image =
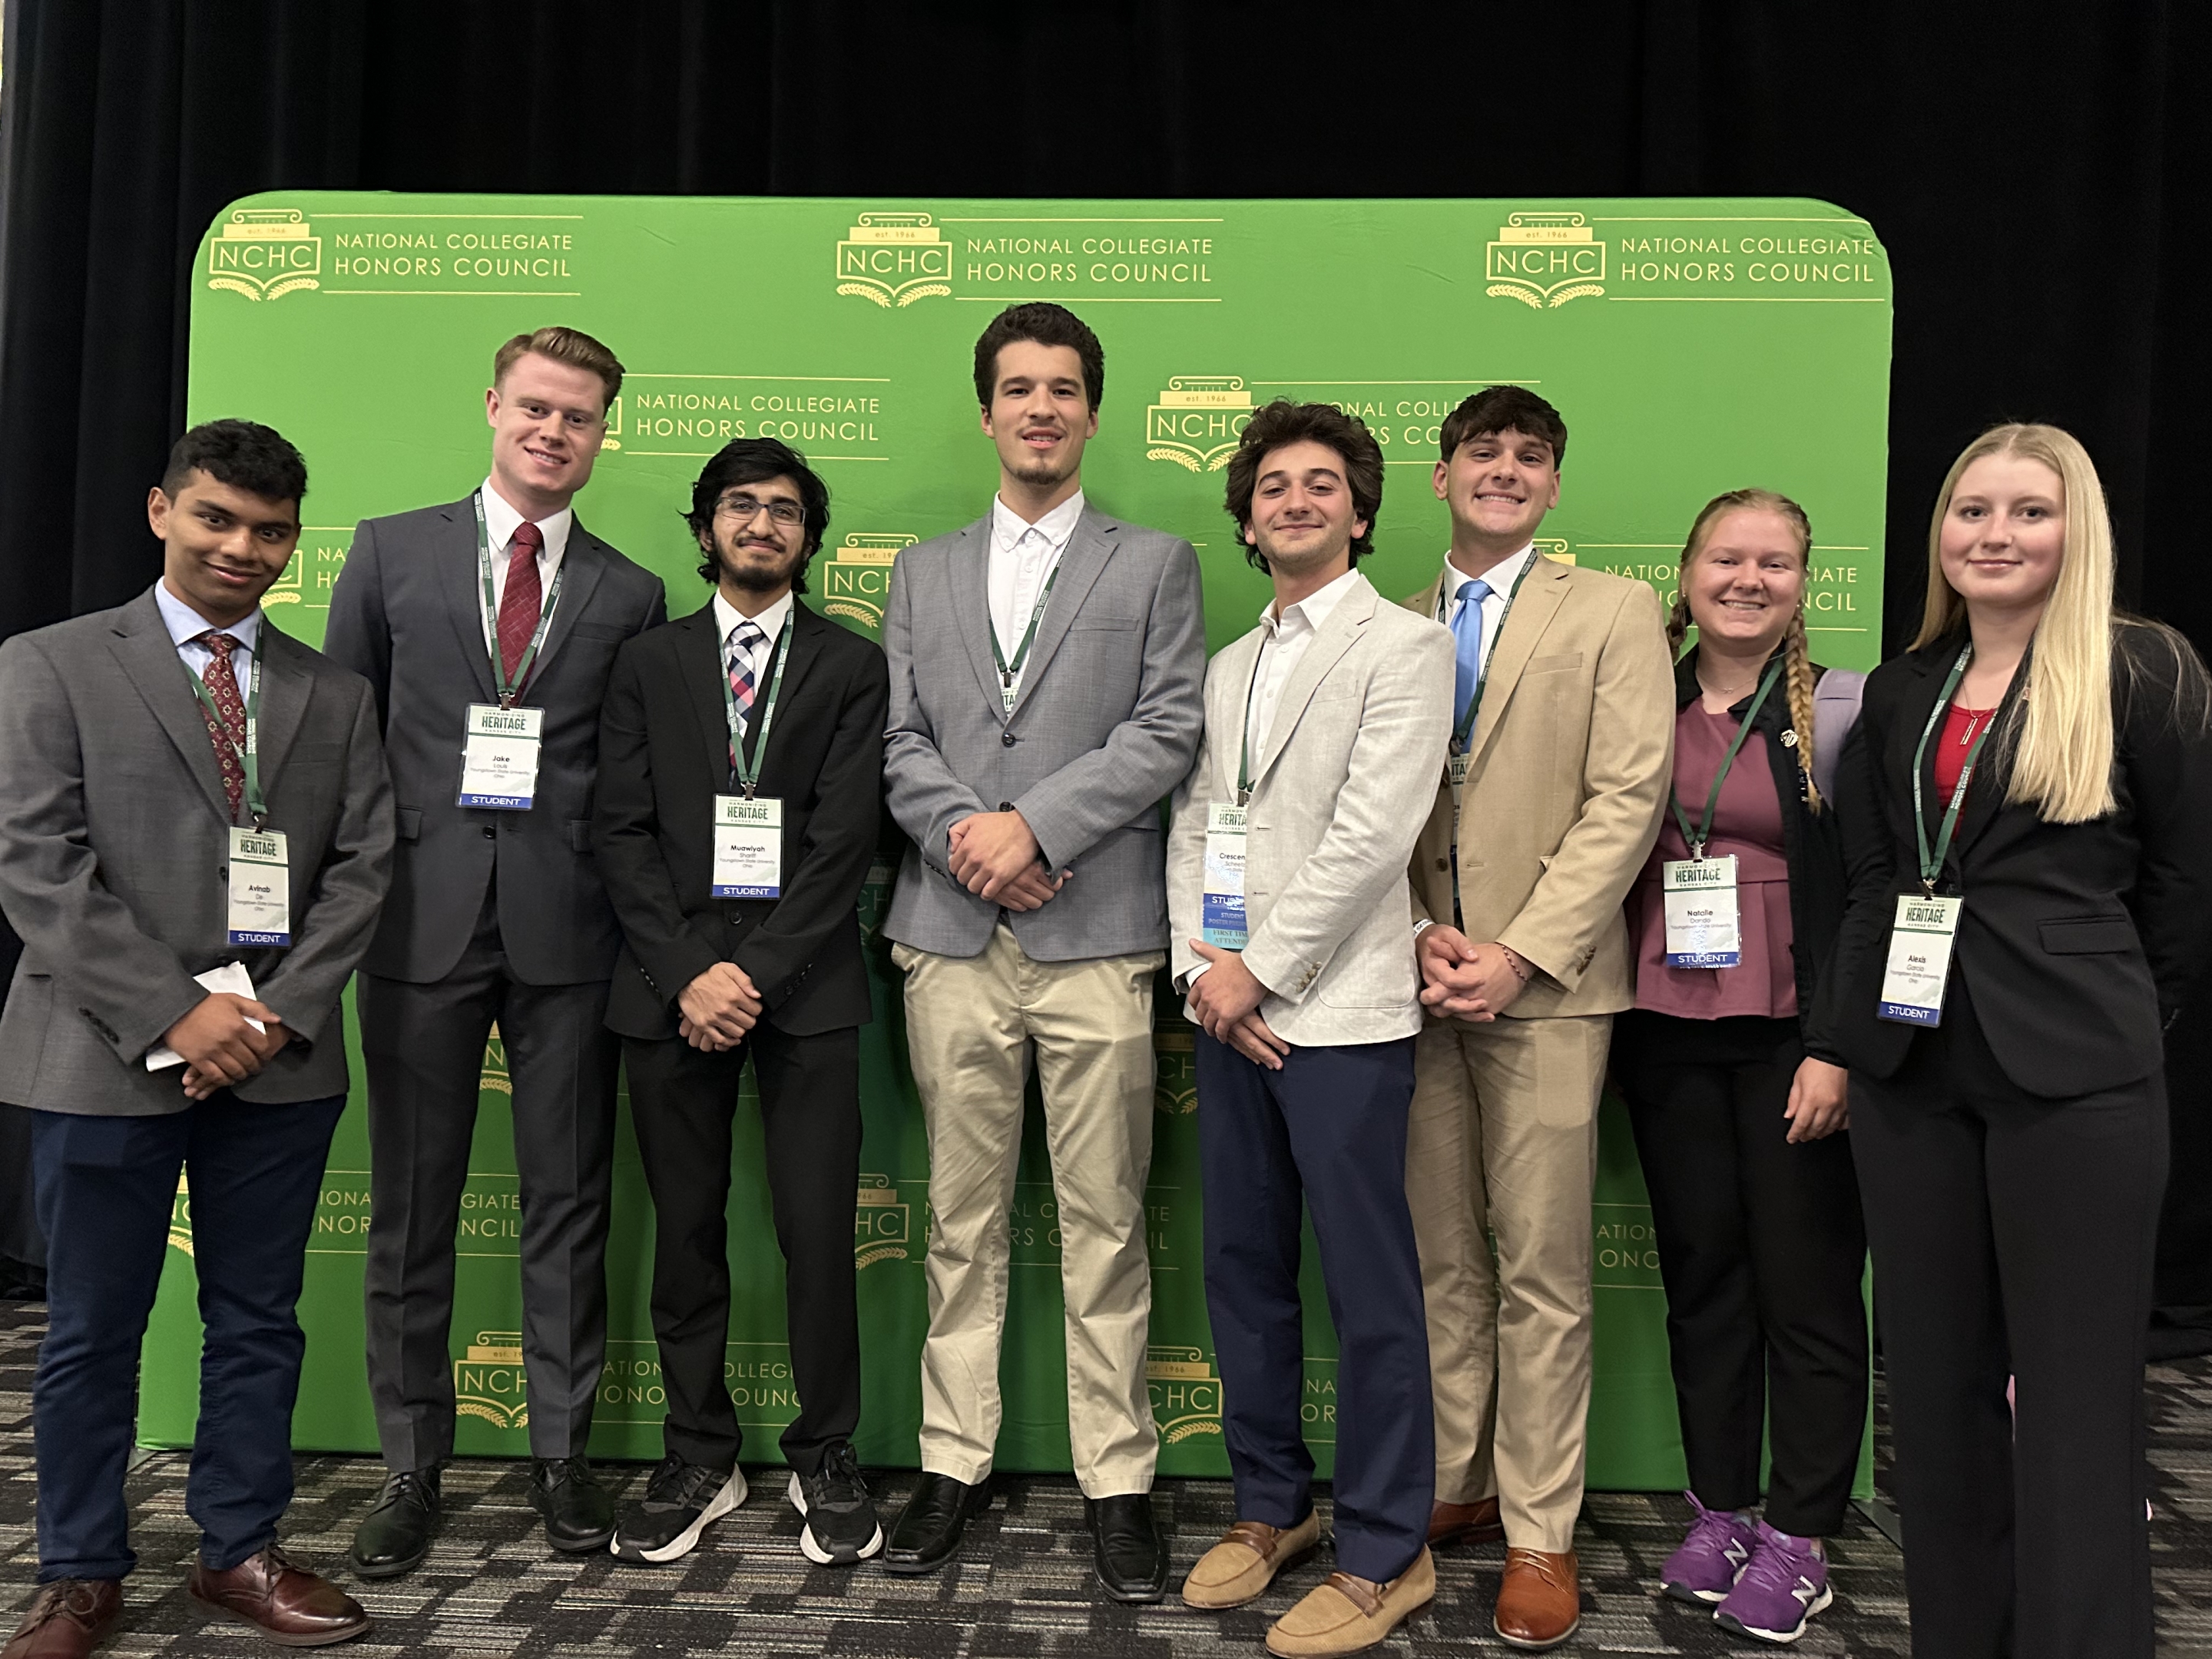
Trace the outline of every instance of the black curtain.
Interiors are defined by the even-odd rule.
[[[1885,624],[1893,647],[1917,620],[1932,494],[1956,450],[1993,420],[2045,418],[2075,431],[2096,456],[2115,509],[2124,598],[2212,647],[2212,586],[2201,580],[2187,485],[2212,436],[2202,384],[2209,352],[2195,295],[2208,242],[2200,198],[2212,165],[2212,100],[2192,90],[2212,45],[2212,8],[2141,0],[1975,7],[1883,1],[1782,7],[1764,0],[1660,0],[1566,7],[1144,3],[1023,9],[956,0],[776,0],[773,4],[577,0],[9,0],[0,170],[0,635],[123,600],[159,568],[140,503],[181,422],[189,262],[213,214],[237,196],[271,187],[714,194],[1351,197],[1804,194],[1864,214],[1890,251],[1897,289]],[[2212,1310],[2212,1079],[2193,1064],[2173,1072],[2177,1160],[2161,1299]],[[1654,443],[1693,441],[1654,410]]]

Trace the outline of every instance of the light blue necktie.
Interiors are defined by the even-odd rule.
[[[1470,578],[1457,589],[1458,607],[1450,624],[1455,641],[1455,700],[1453,713],[1455,720],[1466,711],[1480,678],[1481,659],[1482,604],[1493,591],[1486,580]]]

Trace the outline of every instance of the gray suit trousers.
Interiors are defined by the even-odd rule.
[[[360,974],[356,991],[368,1079],[372,1165],[372,1221],[366,1276],[368,1372],[383,1458],[392,1471],[427,1468],[452,1455],[455,1406],[451,1345],[456,1236],[478,1102],[481,1061],[491,1025],[498,1023],[512,1082],[515,1156],[521,1207],[520,1267],[530,1444],[532,1456],[561,1458],[584,1455],[605,1355],[606,1314],[604,1254],[608,1229],[619,1042],[604,1025],[609,981],[538,987],[514,978],[501,945],[494,897],[489,892],[472,938],[452,974],[422,985]]]

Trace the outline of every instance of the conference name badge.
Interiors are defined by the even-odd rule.
[[[1455,747],[1448,760],[1448,775],[1453,799],[1453,830],[1455,844],[1462,817],[1463,792],[1470,769],[1471,756]]]
[[[1209,805],[1205,847],[1201,905],[1201,938],[1210,946],[1242,951],[1248,942],[1245,888],[1247,808],[1216,801]]]
[[[469,705],[458,805],[465,807],[527,811],[532,805],[539,757],[544,711],[538,708]]]
[[[233,946],[289,947],[292,943],[289,912],[289,877],[287,838],[283,832],[234,827],[230,829],[227,908],[227,943]]]
[[[726,899],[775,899],[780,897],[782,813],[781,799],[719,793],[714,799],[714,850],[711,878],[711,896]]]
[[[1736,967],[1741,963],[1736,856],[1721,855],[1705,859],[1663,861],[1662,866],[1665,956],[1668,967],[1680,969],[1716,969]]]
[[[1957,896],[1937,896],[1908,894],[1899,896],[1877,1014],[1882,1019],[1929,1027],[1940,1025],[1942,999],[1964,899]]]

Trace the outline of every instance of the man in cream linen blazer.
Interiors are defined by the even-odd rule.
[[[1384,601],[1358,570],[1384,476],[1380,451],[1363,425],[1329,405],[1276,403],[1254,417],[1229,468],[1230,507],[1276,587],[1260,625],[1213,659],[1206,682],[1206,729],[1195,770],[1178,794],[1168,854],[1174,966],[1202,1030],[1196,1042],[1207,1301],[1224,1393],[1224,1428],[1237,1489],[1237,1527],[1191,1571],[1185,1601],[1212,1609],[1249,1601],[1319,1536],[1300,1419],[1302,1320],[1297,1280],[1302,1192],[1312,1214],[1340,1347],[1334,1517],[1336,1574],[1277,1622],[1268,1643],[1276,1654],[1346,1653],[1370,1645],[1434,1595],[1425,1540],[1433,1488],[1431,1410],[1418,1254],[1403,1185],[1415,1034],[1422,1023],[1404,862],[1432,796],[1453,667],[1446,631]],[[1243,947],[1232,931],[1201,944],[1210,806],[1239,802],[1240,769],[1248,780]]]

